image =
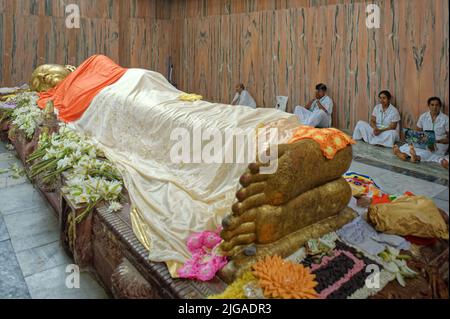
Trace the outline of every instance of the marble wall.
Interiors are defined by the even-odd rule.
[[[236,14],[285,9],[304,7],[311,7],[327,5],[355,3],[365,1],[363,0],[175,0],[171,2],[170,18],[202,17],[207,16]]]
[[[297,105],[306,103],[312,96],[314,85],[319,82],[327,83],[335,103],[334,125],[340,128],[352,128],[359,119],[368,119],[381,89],[388,89],[394,94],[394,103],[402,113],[404,125],[411,125],[426,108],[426,98],[437,94],[449,105],[449,79],[448,0],[169,0],[0,0],[0,85],[5,86],[27,81],[34,67],[43,63],[78,64],[92,54],[106,54],[123,66],[148,68],[167,75],[169,56],[173,60],[175,81],[180,89],[201,94],[210,101],[230,102],[235,84],[242,81],[246,84],[260,106],[273,107],[277,95],[289,95],[289,111]],[[81,12],[81,29],[66,29],[64,7],[68,4],[79,4]],[[381,8],[381,28],[369,30],[365,24],[368,3],[377,3]]]
[[[181,89],[202,94],[208,99],[223,102],[230,102],[235,84],[241,81],[246,84],[260,106],[273,107],[277,95],[289,95],[289,111],[297,105],[306,103],[312,97],[315,84],[321,81],[329,85],[331,95],[335,101],[334,126],[352,129],[359,119],[368,120],[380,90],[389,89],[394,96],[394,103],[401,111],[404,125],[412,125],[425,109],[428,96],[437,95],[443,98],[447,107],[449,102],[448,85],[449,40],[448,35],[448,0],[346,1],[342,0],[326,6],[312,5],[320,2],[308,1],[310,5],[305,7],[220,15],[209,15],[190,17],[190,12],[199,12],[185,5],[181,11],[185,17],[175,19],[174,42],[181,44],[175,55],[176,81]],[[381,29],[368,29],[366,25],[366,5],[374,2],[381,7]],[[276,1],[267,1],[273,9]],[[201,3],[206,1],[187,1],[187,3]],[[255,1],[241,1],[247,5]]]
[[[92,54],[103,54],[107,55],[120,64],[128,67],[135,66],[150,68],[162,72],[167,69],[167,61],[171,47],[170,34],[170,24],[167,19],[170,11],[167,1],[159,0],[0,0],[0,86],[7,86],[26,82],[36,66],[46,63],[71,64],[78,65]],[[66,18],[65,7],[70,4],[77,4],[80,9],[80,29],[66,29]]]

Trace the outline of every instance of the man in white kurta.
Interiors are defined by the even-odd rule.
[[[401,119],[399,112],[393,105],[389,103],[390,98],[384,101],[386,104],[383,103],[376,105],[373,111],[370,124],[364,121],[359,121],[354,129],[353,139],[358,140],[363,140],[368,143],[374,145],[379,145],[392,148],[394,146],[395,142],[399,140],[399,123]]]
[[[434,150],[413,148],[414,155],[412,159],[413,161],[418,160],[425,162],[430,162],[441,163],[447,153],[449,146],[449,117],[440,111],[442,103],[440,99],[436,98],[430,98],[428,104],[430,111],[422,114],[418,120],[416,130],[421,131],[435,131],[436,142]],[[405,154],[410,157],[411,155],[411,145],[406,144],[399,148],[401,153],[398,155]]]
[[[257,106],[255,101],[248,91],[246,90],[244,84],[240,84],[236,86],[236,93],[232,102],[231,105],[236,105],[247,106],[253,108],[254,110]]]
[[[301,106],[297,106],[294,111],[301,124],[313,127],[323,128],[327,128],[331,127],[332,119],[333,105],[333,101],[330,97],[326,95],[327,87],[323,84],[318,84],[316,87],[316,94],[315,99],[311,100],[305,107]]]

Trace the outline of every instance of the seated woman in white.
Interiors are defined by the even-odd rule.
[[[305,107],[299,106],[296,107],[294,113],[298,118],[301,124],[313,127],[325,128],[329,128],[331,125],[332,114],[333,108],[333,102],[331,98],[326,95],[327,89],[326,85],[321,83],[316,86],[315,98],[310,101]]]
[[[383,91],[379,93],[380,104],[376,105],[371,116],[370,124],[364,121],[359,121],[354,129],[353,139],[358,140],[363,140],[368,143],[374,145],[380,145],[386,147],[394,147],[395,142],[399,140],[399,123],[401,119],[398,110],[390,103],[392,97],[389,91]]]
[[[401,159],[406,160],[409,158],[411,162],[417,162],[421,161],[428,162],[434,162],[445,166],[444,160],[449,147],[449,117],[441,112],[442,102],[439,97],[433,97],[428,100],[429,111],[421,115],[417,123],[416,128],[417,131],[434,131],[436,136],[436,145],[430,149],[415,149],[413,145],[406,144],[401,147],[395,146],[393,150],[395,155]]]

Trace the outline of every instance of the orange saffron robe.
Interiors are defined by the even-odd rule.
[[[70,122],[78,120],[83,114],[97,94],[106,87],[115,83],[123,76],[127,69],[121,67],[109,58],[102,55],[94,55],[85,61],[71,74],[55,87],[45,92],[40,93],[40,98],[37,103],[41,109],[45,108],[48,101],[53,99],[54,107],[58,110],[60,119],[66,122]]]

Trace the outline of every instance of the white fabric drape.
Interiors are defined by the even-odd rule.
[[[266,124],[276,120],[284,121],[292,126],[298,125],[294,115],[272,109],[252,109],[247,107],[218,104],[201,101],[191,103],[178,101],[182,92],[170,85],[163,76],[158,73],[140,69],[129,69],[118,82],[102,90],[95,98],[81,119],[74,123],[75,127],[93,138],[104,151],[107,157],[115,163],[121,171],[133,205],[137,210],[132,214],[133,228],[140,241],[150,250],[149,258],[154,261],[183,264],[190,256],[185,242],[190,233],[208,230],[215,230],[220,224],[222,219],[231,209],[240,176],[244,173],[248,164],[173,164],[170,157],[171,149],[176,142],[171,140],[171,133],[177,128],[185,128],[192,134],[194,127],[200,125],[204,128],[232,129],[236,127],[247,130],[253,130],[262,123]],[[284,136],[284,143],[290,137]]]

